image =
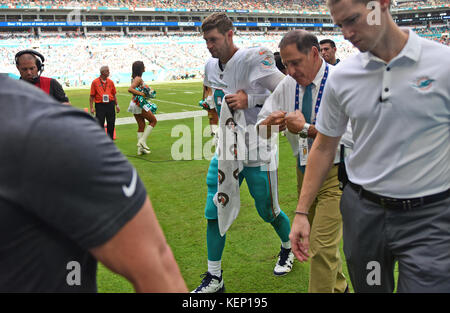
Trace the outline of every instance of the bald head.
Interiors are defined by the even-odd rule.
[[[29,82],[33,82],[39,75],[38,76],[39,69],[37,65],[38,61],[37,57],[32,54],[28,53],[26,53],[17,58],[16,65],[22,79]]]
[[[22,55],[17,59],[17,62],[18,66],[21,62],[30,61],[35,61],[35,62],[37,61],[37,57],[34,55],[30,53],[26,53]]]

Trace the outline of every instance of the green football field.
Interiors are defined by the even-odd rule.
[[[174,130],[180,127],[190,127],[190,134],[186,132],[192,139],[191,159],[194,159],[194,118],[189,119],[162,121],[158,123],[147,142],[153,153],[143,156],[136,156],[136,123],[116,126],[116,145],[136,168],[147,189],[160,224],[171,247],[189,290],[196,288],[201,281],[200,275],[207,270],[206,231],[206,221],[204,217],[204,209],[206,193],[206,176],[209,163],[208,159],[174,161],[171,153],[172,147],[180,138]],[[227,233],[227,240],[222,262],[224,280],[227,292],[246,293],[292,293],[307,292],[308,282],[309,263],[302,264],[295,260],[292,272],[283,277],[276,277],[272,273],[280,246],[279,240],[271,225],[263,222],[257,213],[245,182],[241,185],[241,208],[239,216]],[[158,92],[155,101],[158,106],[157,114],[201,110],[197,105],[202,95],[202,82],[183,82],[151,85]],[[285,136],[280,138],[279,194],[280,204],[282,209],[292,221],[297,201],[295,161]],[[99,264],[98,279],[99,292],[133,292],[133,287],[124,279]],[[67,90],[71,103],[82,110],[89,106],[89,90]],[[131,97],[126,88],[118,88],[118,99],[121,111],[116,118],[133,117],[126,111]],[[208,124],[208,119],[205,117],[201,118],[203,130]],[[202,137],[203,143],[209,142],[210,137]],[[344,262],[344,272],[348,278],[347,269]]]

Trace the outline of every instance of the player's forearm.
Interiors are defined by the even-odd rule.
[[[301,194],[297,206],[296,211],[301,212],[308,213],[309,209],[312,205],[318,193],[330,170],[331,169],[340,137],[328,137],[322,134],[318,133],[317,137],[314,142],[308,157],[305,175],[303,180]]]

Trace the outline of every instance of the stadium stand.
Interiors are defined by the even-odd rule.
[[[202,78],[204,64],[209,55],[199,31],[200,21],[212,11],[231,9],[233,22],[244,24],[237,26],[235,40],[239,47],[262,45],[274,51],[278,50],[277,45],[284,33],[290,29],[301,27],[313,32],[321,39],[330,37],[337,43],[339,59],[343,59],[356,51],[340,34],[339,30],[334,26],[325,6],[325,0],[213,0],[209,1],[167,0],[72,0],[0,0],[0,70],[13,76],[17,74],[14,62],[14,55],[18,50],[34,48],[46,56],[45,75],[56,78],[66,86],[88,85],[98,74],[98,69],[105,64],[109,65],[113,80],[117,83],[129,83],[132,61],[143,60],[148,68],[144,77],[145,81]],[[422,36],[448,45],[450,5],[446,0],[398,0],[392,8],[398,12],[394,17],[399,25],[409,26]],[[80,14],[80,23],[70,27],[67,23],[70,9],[85,8]],[[150,11],[157,8],[163,11]],[[186,11],[168,11],[177,9]]]
[[[17,6],[37,6],[48,7],[75,6],[89,8],[111,7],[144,8],[152,7],[153,8],[188,9],[218,9],[257,10],[286,10],[323,11],[327,11],[325,0],[265,0],[261,1],[247,0],[192,0],[194,1],[186,0],[41,0],[18,0],[14,1],[6,0],[0,0],[0,5],[12,7]],[[393,8],[414,8],[420,6],[430,6],[449,5],[448,1],[444,0],[395,0],[393,4]]]
[[[40,38],[18,37],[3,39],[0,48],[0,67],[11,73],[17,72],[14,62],[14,54],[21,50],[32,47],[39,51],[46,56],[45,71],[47,75],[59,79],[67,86],[77,86],[89,84],[96,76],[100,67],[105,64],[109,65],[113,80],[117,83],[129,83],[131,65],[134,60],[142,60],[146,64],[147,70],[144,79],[149,81],[154,80],[168,80],[194,78],[202,78],[204,64],[209,55],[203,40],[199,34],[192,34],[188,36],[180,35],[143,36],[118,36],[98,35],[87,38],[81,37],[64,38],[57,36],[49,36]],[[263,45],[277,52],[277,46],[283,34],[246,33],[236,36],[235,42],[241,47],[248,47],[258,45]],[[339,57],[343,58],[356,51],[340,36],[326,36],[327,38],[332,37],[338,44]]]
[[[67,5],[85,7],[120,7],[141,8],[145,7],[183,9],[213,9],[266,10],[297,10],[301,9],[306,10],[326,10],[325,1],[321,0],[306,0],[302,1],[296,0],[269,0],[261,1],[245,0],[241,1],[229,0],[210,0],[206,1],[198,0],[191,1],[185,0],[151,0],[147,1],[141,0],[119,0],[114,1],[96,0],[75,0],[70,1],[66,0],[36,1],[9,1],[1,0],[0,4],[14,6],[28,6],[32,5],[39,6],[63,6]]]

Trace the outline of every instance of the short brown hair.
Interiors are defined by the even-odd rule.
[[[216,28],[222,34],[224,34],[229,31],[233,29],[233,24],[230,18],[224,13],[220,12],[217,12],[210,15],[202,21],[201,29],[203,33],[207,32]]]
[[[279,48],[282,49],[291,44],[296,44],[297,50],[304,54],[308,54],[311,50],[313,46],[317,48],[320,52],[320,46],[317,37],[311,33],[304,30],[293,30],[287,33],[280,41]]]

